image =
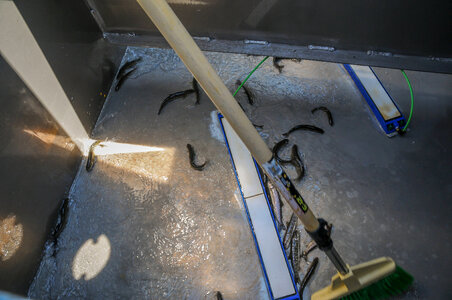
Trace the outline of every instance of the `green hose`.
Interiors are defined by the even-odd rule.
[[[406,124],[402,130],[402,131],[406,131],[407,128],[411,120],[413,113],[414,99],[413,90],[410,82],[409,79],[404,70],[401,70],[402,73],[405,78],[406,81],[408,85],[410,91],[411,103],[411,107],[409,116],[408,120]]]
[[[262,59],[260,63],[252,70],[241,84],[234,93],[233,96],[233,98],[247,81],[254,72],[270,57],[268,56],[267,56],[263,59]]]
[[[414,96],[412,87],[408,77],[403,69],[401,71],[408,85],[410,91],[411,103],[410,113],[407,122],[402,130],[402,131],[406,131],[407,128],[411,121],[413,113],[414,105]],[[233,95],[233,97],[234,97],[255,71],[270,57],[266,56],[265,58],[261,60],[257,66],[252,70],[241,84],[236,90]]]

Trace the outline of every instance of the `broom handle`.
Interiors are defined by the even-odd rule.
[[[217,74],[183,25],[165,0],[137,0],[143,9],[170,45],[178,55],[217,108],[228,121],[234,130],[245,144],[252,155],[263,169],[284,197],[303,224],[306,230],[330,259],[341,274],[347,274],[350,270],[336,251],[326,228],[326,221],[316,218],[281,167],[273,157],[272,153],[250,121]]]
[[[234,130],[245,144],[252,155],[267,173],[272,166],[268,165],[272,158],[272,153],[268,147],[215,71],[183,25],[165,0],[137,0],[137,1],[170,45],[175,51],[195,78],[217,108],[228,121]],[[286,199],[296,214],[300,219],[308,231],[314,231],[318,229],[319,225],[318,221],[299,194],[297,193],[300,198],[303,205],[293,197],[287,195],[287,189],[277,184],[279,190],[286,194]]]

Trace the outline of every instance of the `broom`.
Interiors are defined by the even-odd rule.
[[[325,220],[316,218],[287,175],[273,157],[271,152],[252,124],[187,31],[165,0],[137,0],[145,12],[150,18],[193,75],[217,108],[228,121],[253,156],[302,222],[307,232],[331,260],[338,272],[332,279],[332,284],[313,294],[312,299],[335,299],[343,297],[347,299],[379,299],[398,294],[408,288],[413,281],[413,277],[396,265],[391,258],[383,257],[355,266],[350,266],[344,263],[334,247]]]

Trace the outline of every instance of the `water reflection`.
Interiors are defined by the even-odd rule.
[[[87,281],[92,279],[98,275],[104,268],[109,260],[111,253],[111,249],[110,242],[106,235],[102,234],[97,238],[97,242],[95,242],[91,239],[87,240],[80,248],[77,252],[74,258],[72,266],[72,272],[73,276],[76,280],[80,280],[82,278]]]
[[[16,224],[16,215],[10,215],[4,219],[0,221],[0,257],[2,261],[8,260],[16,253],[20,246],[22,242],[23,236],[23,228],[22,224]]]
[[[166,150],[165,148],[148,146],[123,143],[119,143],[110,141],[106,141],[99,144],[99,146],[95,148],[94,153],[97,155],[106,155],[119,154],[134,153],[157,152],[163,152]]]
[[[38,139],[42,142],[47,145],[54,145],[61,148],[71,151],[75,148],[75,145],[70,138],[54,134],[57,132],[45,132],[38,130],[28,129],[24,129],[23,131],[28,134]]]

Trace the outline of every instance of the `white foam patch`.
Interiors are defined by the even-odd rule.
[[[212,111],[210,115],[211,119],[211,121],[209,125],[209,130],[213,138],[224,144],[225,142],[223,133],[218,117],[218,112],[216,111]]]

